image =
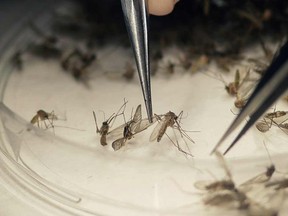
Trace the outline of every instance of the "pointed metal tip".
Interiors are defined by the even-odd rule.
[[[210,153],[210,155],[214,154],[218,149],[218,148],[221,144],[223,142],[218,142],[215,147],[214,147]]]
[[[124,15],[126,25],[133,50],[136,62],[139,77],[141,85],[145,103],[148,118],[151,123],[153,118],[152,105],[151,98],[150,75],[149,47],[148,32],[148,18],[149,18],[146,7],[146,0],[121,0],[122,8]]]
[[[148,119],[151,124],[153,121],[153,115],[152,106],[151,97],[150,100],[145,100],[145,103],[147,114]]]

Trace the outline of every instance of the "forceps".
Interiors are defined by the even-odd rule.
[[[149,50],[148,27],[148,17],[145,0],[121,0],[122,8],[127,29],[129,37],[133,50],[141,85],[145,103],[148,118],[151,123],[152,121],[152,104],[151,97],[150,74]]]
[[[212,151],[211,154],[215,152],[222,144],[226,139],[239,125],[248,115],[249,119],[245,125],[224,153],[224,155],[229,151],[248,130],[264,113],[288,88],[288,40],[285,43],[275,56],[270,65],[261,79],[244,107],[221,138],[217,144]]]

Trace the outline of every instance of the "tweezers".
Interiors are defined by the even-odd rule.
[[[151,93],[150,78],[150,70],[149,51],[148,24],[149,18],[147,13],[146,4],[145,0],[121,0],[123,15],[124,13],[124,18],[129,37],[132,47],[136,63],[141,85],[145,103],[148,118],[151,123],[152,121],[152,114],[153,116],[152,107]]]
[[[216,145],[212,151],[211,154],[215,152],[223,143],[226,139],[241,123],[249,115],[249,119],[233,141],[224,153],[224,156],[254,124],[264,113],[288,88],[288,40],[285,43],[275,56],[270,65],[263,76],[260,80],[250,97],[246,104]]]

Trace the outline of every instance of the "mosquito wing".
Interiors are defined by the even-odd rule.
[[[254,184],[259,184],[268,182],[271,178],[275,171],[275,167],[274,165],[270,165],[272,166],[268,167],[266,171],[257,175],[254,177],[241,184],[240,187],[243,187]]]
[[[138,105],[137,107],[134,115],[132,121],[130,128],[132,133],[133,133],[139,130],[140,125],[142,118],[141,105]]]
[[[142,120],[136,129],[135,128],[134,134],[135,134],[147,129],[147,128],[151,126],[156,122],[156,118],[154,117],[152,118],[152,122],[153,123],[149,122],[148,118]]]
[[[232,182],[232,176],[230,171],[225,160],[223,156],[220,152],[216,151],[215,153],[220,164],[220,165],[224,170],[230,181],[231,180]]]
[[[270,128],[271,127],[267,124],[269,123],[263,122],[257,122],[259,123],[255,123],[257,124],[255,125],[258,130],[263,133],[267,132]]]
[[[161,119],[153,130],[150,136],[149,141],[152,142],[156,140],[158,138],[159,134],[160,131],[164,123],[163,119],[162,121]]]
[[[210,194],[203,199],[204,204],[207,205],[216,206],[220,207],[229,206],[233,204],[233,203],[237,201],[237,198],[233,192],[229,191],[223,191],[219,192]]]
[[[207,190],[207,186],[211,184],[212,183],[214,182],[210,181],[206,181],[202,180],[204,181],[197,181],[194,183],[194,187],[199,190]]]
[[[116,151],[123,147],[126,141],[126,137],[125,139],[124,137],[116,140],[112,143],[112,148],[113,146],[114,151]]]
[[[119,139],[117,138],[123,137],[124,127],[125,127],[127,123],[126,123],[124,124],[123,124],[112,130],[107,133],[108,136],[113,138],[115,139]]]

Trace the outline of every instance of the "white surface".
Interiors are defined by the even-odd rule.
[[[126,119],[129,119],[132,108],[136,108],[138,104],[142,104],[142,115],[146,116],[141,92],[137,76],[130,83],[120,77],[117,71],[123,71],[125,61],[130,60],[128,54],[123,56],[123,50],[102,50],[103,55],[100,59],[91,69],[91,77],[88,88],[77,82],[60,68],[59,63],[52,61],[39,61],[31,57],[26,58],[24,71],[12,74],[7,87],[4,102],[9,108],[29,122],[39,108],[49,112],[54,110],[55,114],[64,117],[68,117],[66,121],[55,121],[55,137],[52,130],[43,132],[38,130],[27,132],[24,126],[17,134],[21,148],[20,157],[37,175],[36,179],[41,179],[41,183],[48,184],[46,180],[51,183],[53,188],[60,187],[72,193],[72,207],[110,215],[190,215],[193,211],[200,215],[218,215],[218,210],[209,208],[203,209],[201,202],[201,194],[193,187],[193,182],[202,179],[214,179],[207,173],[211,172],[219,178],[223,178],[223,173],[213,158],[208,155],[223,133],[235,116],[229,109],[236,110],[233,106],[234,99],[225,92],[223,83],[200,72],[193,75],[183,71],[166,77],[163,71],[152,78],[153,106],[155,114],[164,114],[170,110],[177,114],[183,110],[185,115],[182,121],[184,129],[198,131],[188,134],[196,143],[189,146],[194,158],[186,157],[174,147],[170,141],[165,137],[158,143],[149,143],[149,136],[155,126],[137,135],[120,150],[115,153],[111,147],[111,139],[107,147],[102,147],[99,142],[99,137],[95,132],[95,127],[92,110],[96,111],[98,119],[103,120],[103,115],[100,110],[104,111],[107,118],[121,106],[124,98],[129,101],[126,110]],[[230,160],[231,169],[236,181],[245,179],[265,170],[270,161],[263,146],[264,140],[273,156],[287,151],[287,135],[275,127],[266,134],[261,134],[253,127],[227,156],[238,160]],[[286,164],[285,156],[277,157],[272,160],[280,167]],[[277,102],[277,110],[287,110],[287,105],[283,102]],[[66,197],[61,201],[62,197],[59,202],[68,206]],[[232,80],[234,73],[230,73],[225,79]],[[123,123],[122,118],[118,118],[115,126]],[[215,67],[211,66],[208,71],[216,71]],[[103,71],[116,71],[108,75]],[[76,203],[77,198],[81,198],[81,202]],[[252,161],[259,156],[258,161]],[[55,200],[53,196],[47,199]]]

